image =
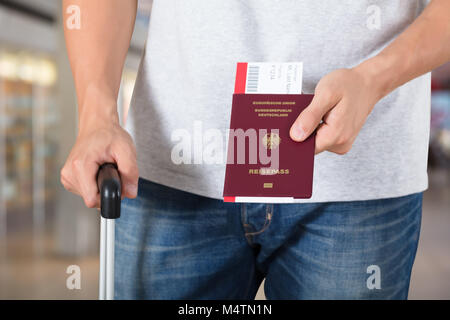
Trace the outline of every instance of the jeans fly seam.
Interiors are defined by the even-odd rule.
[[[244,229],[244,236],[248,245],[253,246],[252,240],[250,236],[248,236],[248,234],[247,230],[249,230],[252,226],[246,221],[247,219],[247,210],[246,205],[244,202],[241,206],[241,222]]]
[[[266,214],[264,224],[262,228],[258,231],[246,233],[246,236],[254,236],[262,233],[266,231],[270,225],[272,220],[273,212],[273,204],[269,204],[267,205],[266,206]]]

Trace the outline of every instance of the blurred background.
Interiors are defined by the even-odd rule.
[[[98,267],[99,215],[95,209],[86,209],[81,199],[65,191],[59,182],[59,172],[75,140],[77,124],[76,101],[72,77],[66,55],[62,29],[60,0],[0,0],[0,299],[96,299],[98,292]],[[450,180],[450,63],[433,71],[431,132],[429,156],[429,190],[425,191],[421,238],[412,277],[410,299],[450,299]],[[151,7],[151,0],[140,0],[137,20],[122,79],[118,105],[120,115],[125,114],[128,108],[145,40]],[[67,269],[71,265],[78,265],[81,270],[81,289],[70,290],[66,287]],[[261,289],[258,298],[264,298]]]

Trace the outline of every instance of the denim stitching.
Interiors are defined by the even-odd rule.
[[[251,246],[254,244],[252,244],[252,240],[251,238],[247,236],[248,232],[249,229],[253,227],[246,221],[247,219],[247,208],[245,203],[244,202],[241,206],[241,222],[243,226],[244,230],[244,235],[248,244]]]
[[[273,204],[269,204],[267,205],[266,206],[266,214],[264,224],[262,228],[259,231],[251,232],[246,233],[246,236],[254,236],[262,233],[267,230],[271,223],[273,215]]]

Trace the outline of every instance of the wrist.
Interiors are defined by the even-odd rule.
[[[373,58],[363,62],[352,69],[360,75],[367,87],[373,95],[375,102],[379,101],[382,98],[388,93],[388,85],[384,76],[382,68],[379,61]]]
[[[117,92],[109,85],[105,82],[100,83],[95,81],[93,81],[85,85],[77,86],[79,95],[78,96],[78,111],[79,129],[88,126],[109,122],[119,122],[117,108]]]
[[[401,73],[401,70],[403,66],[403,62],[387,55],[380,54],[365,61],[353,68],[357,72],[365,79],[370,89],[373,93],[376,101],[380,100],[392,91],[398,86],[398,79]]]
[[[96,101],[93,103],[89,103],[84,105],[80,111],[78,124],[79,134],[93,130],[97,128],[107,127],[114,125],[119,125],[119,118],[117,110],[117,105],[115,101]]]

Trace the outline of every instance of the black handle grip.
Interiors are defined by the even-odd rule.
[[[99,189],[100,195],[100,209],[102,217],[108,219],[116,219],[120,217],[121,193],[121,182],[119,173],[116,164],[110,163],[106,163],[100,166],[97,177],[97,184]]]

